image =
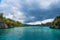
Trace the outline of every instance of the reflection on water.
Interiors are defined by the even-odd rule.
[[[52,29],[52,33],[56,40],[60,40],[60,29]]]
[[[21,38],[23,34],[23,28],[12,28],[10,29],[0,29],[0,40],[17,40]]]
[[[51,29],[48,27],[15,27],[17,28],[5,29],[0,29],[0,40],[60,40],[60,29]]]

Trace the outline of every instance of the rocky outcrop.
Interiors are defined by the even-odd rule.
[[[60,16],[57,16],[53,22],[52,23],[50,28],[59,28],[60,30]]]
[[[10,18],[3,17],[3,13],[0,13],[0,28],[11,28],[19,26],[23,26],[25,25],[21,23],[21,22],[13,20],[14,19],[8,19]]]
[[[7,24],[3,23],[5,22],[0,22],[0,28],[8,28]]]

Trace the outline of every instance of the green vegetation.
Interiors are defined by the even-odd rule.
[[[20,23],[22,22],[17,21],[7,18],[3,17],[3,13],[0,13],[0,23],[3,22],[6,24],[7,24],[8,27],[20,26],[24,26],[24,24]]]
[[[10,25],[17,26],[23,26],[23,24],[18,21],[15,21],[11,19],[8,19],[4,17],[3,20],[9,27]]]
[[[0,22],[1,22],[3,18],[3,14],[1,12],[0,14]]]
[[[60,16],[57,16],[53,22],[52,21],[51,28],[60,28]]]

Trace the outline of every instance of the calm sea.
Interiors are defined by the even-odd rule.
[[[18,27],[7,29],[0,29],[0,40],[60,40],[60,29],[50,29],[49,27],[45,27],[41,26],[42,27],[38,26],[36,26],[32,27],[34,26],[31,26],[27,27]]]

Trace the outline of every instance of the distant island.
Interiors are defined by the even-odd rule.
[[[9,28],[19,26],[24,26],[24,24],[20,23],[22,22],[17,21],[4,17],[3,18],[3,13],[0,13],[0,28]]]
[[[35,25],[31,24],[33,25],[29,24],[24,24],[27,26],[50,26],[52,22],[48,22],[44,24],[43,23],[41,24],[37,24]]]
[[[57,28],[58,29],[59,28],[60,30],[60,16],[57,16],[52,22],[48,22],[44,24],[42,23],[43,24],[31,25],[32,26],[49,26],[51,28]],[[29,26],[30,26],[30,24],[26,25]]]

